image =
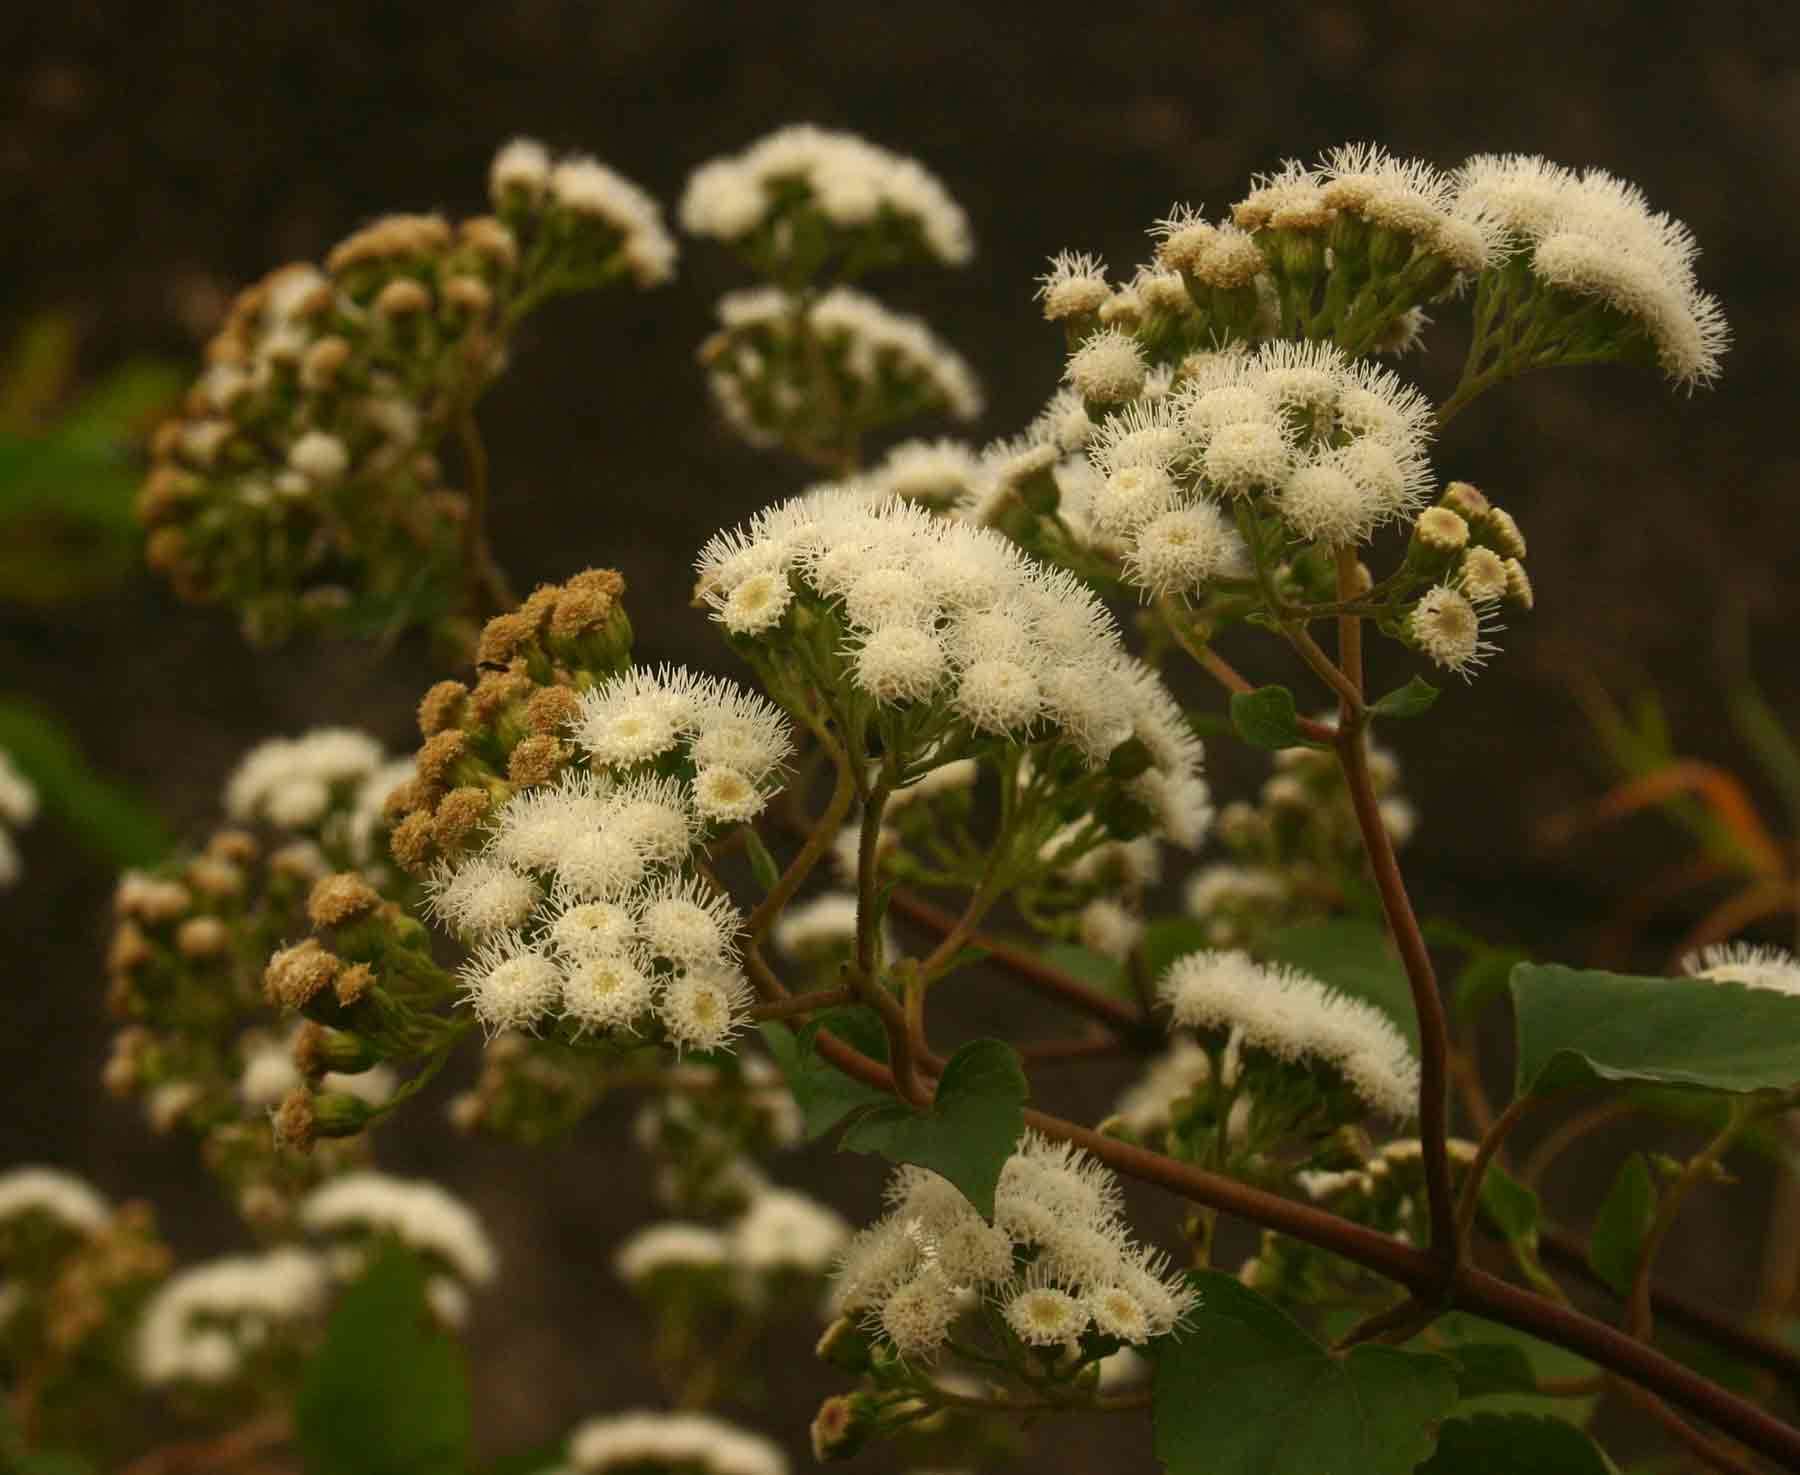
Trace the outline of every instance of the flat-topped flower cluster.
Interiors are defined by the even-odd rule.
[[[845,1253],[832,1290],[832,1310],[840,1317],[859,1317],[866,1329],[908,1359],[930,1359],[944,1346],[955,1323],[986,1299],[999,1310],[1014,1337],[1028,1347],[1054,1347],[1072,1343],[1089,1331],[1132,1346],[1173,1331],[1194,1303],[1193,1291],[1169,1271],[1165,1255],[1135,1244],[1122,1218],[1119,1187],[1109,1170],[1080,1150],[1028,1131],[1002,1170],[990,1225],[950,1182],[922,1168],[902,1166],[888,1184],[889,1214],[858,1234]]]

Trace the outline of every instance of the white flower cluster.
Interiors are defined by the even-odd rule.
[[[351,1234],[388,1234],[417,1251],[441,1261],[465,1281],[479,1285],[493,1279],[497,1256],[490,1240],[471,1209],[429,1180],[402,1180],[371,1171],[359,1171],[331,1180],[313,1191],[300,1205],[299,1222],[311,1233],[328,1236]]]
[[[1746,987],[1800,996],[1800,961],[1791,953],[1777,947],[1737,943],[1710,945],[1683,960],[1683,971],[1693,976],[1714,981],[1737,983]]]
[[[35,817],[38,807],[37,791],[18,769],[6,752],[0,748],[0,888],[12,886],[18,879],[23,869],[10,831],[28,825]]]
[[[1653,211],[1639,187],[1596,168],[1577,172],[1533,155],[1479,155],[1466,162],[1456,175],[1456,209],[1461,218],[1493,221],[1522,249],[1529,249],[1531,270],[1545,282],[1579,296],[1600,299],[1643,327],[1668,377],[1685,387],[1712,381],[1729,342],[1729,330],[1718,301],[1698,288],[1693,270],[1698,248],[1689,227],[1665,213]]]
[[[929,1358],[941,1348],[958,1318],[984,1298],[995,1304],[1018,1340],[1033,1346],[1063,1346],[1091,1329],[1136,1346],[1176,1329],[1195,1299],[1161,1253],[1135,1244],[1121,1217],[1119,1188],[1109,1170],[1082,1151],[1028,1132],[1002,1170],[991,1226],[950,1182],[922,1168],[902,1166],[888,1184],[889,1214],[851,1241],[833,1285],[832,1310],[838,1316],[860,1316],[865,1326],[907,1358]]]
[[[697,561],[700,591],[725,629],[742,638],[775,639],[799,588],[838,610],[848,633],[839,654],[850,683],[881,706],[941,702],[971,734],[1003,735],[1019,741],[1059,731],[1091,767],[1100,767],[1119,744],[1136,736],[1148,749],[1153,766],[1133,783],[1172,843],[1197,846],[1211,817],[1209,793],[1200,775],[1201,745],[1157,673],[1127,655],[1112,616],[1075,576],[1031,560],[997,532],[938,517],[913,504],[836,489],[783,503],[709,542]]]
[[[321,1310],[330,1286],[325,1264],[316,1253],[285,1246],[263,1254],[226,1257],[179,1272],[163,1284],[145,1307],[136,1342],[137,1369],[144,1382],[157,1386],[180,1382],[219,1384],[236,1375],[245,1355],[279,1326],[313,1316]]]
[[[271,738],[252,749],[239,763],[226,782],[224,798],[227,815],[240,822],[261,821],[287,829],[306,829],[319,825],[337,797],[350,798],[387,760],[381,744],[367,733],[345,728],[320,728],[296,738]]]
[[[691,175],[678,210],[682,226],[691,233],[731,242],[741,240],[791,207],[796,193],[835,226],[848,230],[880,226],[890,219],[915,231],[928,251],[947,266],[966,264],[973,251],[968,219],[939,181],[916,161],[889,152],[853,134],[801,124],[783,128],[758,141],[744,153],[708,161]]]
[[[666,1271],[720,1271],[732,1277],[748,1295],[755,1296],[759,1278],[785,1273],[821,1275],[831,1268],[851,1238],[850,1226],[833,1211],[802,1193],[763,1186],[753,1193],[744,1212],[723,1230],[684,1221],[653,1224],[633,1234],[615,1253],[614,1266],[621,1279],[635,1287]]]
[[[34,1213],[53,1219],[77,1234],[92,1233],[104,1227],[111,1219],[111,1209],[104,1197],[82,1179],[49,1167],[28,1165],[13,1169],[0,1176],[0,1224]]]
[[[1248,557],[1227,513],[1236,497],[1265,493],[1295,535],[1336,548],[1364,542],[1384,523],[1412,515],[1432,484],[1427,448],[1434,420],[1426,397],[1381,367],[1347,358],[1328,343],[1275,341],[1251,353],[1216,353],[1199,362],[1171,395],[1132,403],[1104,418],[1086,447],[1092,475],[1077,480],[1064,515],[1074,529],[1101,550],[1123,557],[1128,578],[1155,595],[1189,596],[1215,579],[1247,577]]]
[[[751,445],[769,446],[779,439],[764,419],[767,412],[779,417],[802,408],[802,390],[785,380],[768,380],[766,371],[773,362],[793,363],[796,373],[808,369],[808,360],[792,340],[802,311],[808,333],[822,348],[825,358],[856,386],[859,397],[871,399],[890,394],[923,399],[965,422],[980,416],[984,402],[980,385],[969,365],[918,317],[891,311],[874,298],[847,286],[836,286],[803,307],[799,299],[773,286],[738,290],[722,295],[717,305],[722,332],[706,350],[710,362],[709,387],[726,419]]]
[[[653,1012],[677,1046],[708,1050],[723,1045],[741,1026],[749,992],[735,958],[740,918],[732,903],[683,868],[710,826],[748,821],[764,809],[793,746],[788,723],[770,703],[731,684],[675,668],[629,670],[586,690],[571,731],[593,768],[566,771],[551,785],[519,791],[492,817],[483,849],[437,868],[429,880],[433,913],[476,951],[462,970],[468,999],[487,1030],[531,1029],[555,1014],[580,1031],[630,1030]]]
[[[779,1448],[769,1440],[702,1413],[663,1413],[636,1411],[584,1420],[570,1435],[567,1465],[555,1475],[588,1475],[611,1470],[634,1471],[647,1469],[692,1471],[697,1475],[787,1475],[788,1463]]]
[[[1245,1047],[1260,1050],[1286,1063],[1306,1062],[1335,1070],[1370,1109],[1400,1121],[1416,1112],[1420,1069],[1403,1035],[1387,1016],[1369,1004],[1340,993],[1297,968],[1258,963],[1241,951],[1202,951],[1191,953],[1172,964],[1159,984],[1159,996],[1172,1008],[1172,1025],[1200,1030],[1228,1032]]]
[[[554,160],[541,143],[521,137],[501,147],[490,166],[490,191],[497,209],[505,213],[514,199],[552,203],[572,216],[599,224],[619,237],[619,253],[636,283],[645,288],[671,280],[678,251],[655,200],[638,186],[590,156],[570,155]]]

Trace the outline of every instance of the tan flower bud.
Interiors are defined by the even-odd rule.
[[[346,872],[323,877],[314,884],[307,903],[309,917],[315,927],[323,928],[338,926],[366,915],[381,904],[381,896],[357,874]]]

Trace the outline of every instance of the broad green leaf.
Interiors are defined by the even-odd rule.
[[[332,1316],[296,1404],[296,1432],[308,1475],[460,1475],[468,1463],[470,1435],[469,1379],[460,1347],[431,1322],[425,1299],[427,1270],[413,1254],[396,1248],[383,1253],[344,1294]]]
[[[1541,1475],[1617,1475],[1617,1468],[1588,1436],[1565,1421],[1542,1415],[1485,1413],[1448,1419],[1439,1427],[1437,1450],[1431,1458],[1418,1467],[1418,1475]]]
[[[1483,1213],[1508,1240],[1535,1243],[1540,1215],[1539,1199],[1535,1192],[1511,1177],[1497,1161],[1491,1161],[1486,1168],[1479,1196],[1480,1207]]]
[[[1576,1355],[1508,1327],[1457,1311],[1442,1317],[1409,1345],[1412,1349],[1433,1349],[1455,1361],[1465,1384],[1457,1410],[1458,1416],[1477,1412],[1541,1414],[1585,1427],[1599,1398],[1595,1395],[1555,1397],[1534,1391],[1540,1380],[1584,1378],[1595,1372],[1593,1365]],[[1495,1386],[1498,1381],[1516,1379],[1518,1364],[1508,1352],[1524,1360],[1528,1376],[1511,1387]]]
[[[1595,1272],[1622,1298],[1629,1293],[1642,1247],[1656,1214],[1657,1192],[1646,1158],[1642,1153],[1633,1153],[1623,1162],[1602,1205],[1589,1241],[1588,1260]]]
[[[894,1100],[890,1095],[841,1072],[818,1053],[815,1042],[818,1031],[826,1027],[865,1054],[884,1061],[886,1057],[886,1036],[872,1011],[862,1008],[834,1009],[796,1031],[776,1021],[765,1022],[759,1027],[766,1044],[781,1070],[801,1112],[805,1139],[816,1140],[854,1111]]]
[[[1145,930],[1144,949],[1147,969],[1152,979],[1158,979],[1169,966],[1187,953],[1211,946],[1207,924],[1194,917],[1174,916],[1149,922]]]
[[[1188,1276],[1203,1299],[1181,1335],[1158,1340],[1153,1411],[1156,1453],[1170,1475],[1408,1475],[1433,1450],[1432,1427],[1456,1402],[1456,1369],[1444,1358],[1365,1343],[1338,1357],[1316,1342],[1274,1304],[1226,1274],[1208,1271]]]
[[[1438,690],[1415,674],[1404,687],[1393,689],[1370,705],[1370,711],[1375,715],[1399,718],[1408,718],[1422,714],[1433,705],[1439,694]]]
[[[1233,727],[1241,739],[1252,746],[1269,750],[1278,750],[1296,746],[1317,746],[1301,735],[1293,694],[1284,687],[1273,685],[1231,695],[1229,707]]]
[[[1510,980],[1517,1021],[1516,1094],[1542,1093],[1566,1086],[1611,1082],[1690,1086],[1735,1093],[1788,1088],[1800,1082],[1800,997],[1698,978],[1641,978],[1548,965],[1519,965]]]
[[[130,791],[96,773],[85,760],[68,730],[51,715],[24,701],[0,700],[0,749],[4,749],[37,790],[43,808],[62,822],[92,854],[115,865],[148,865],[160,858],[169,848],[169,837],[160,819]]]
[[[746,849],[753,877],[758,885],[766,893],[773,890],[780,880],[780,869],[755,830],[748,825],[744,829]]]
[[[920,1113],[894,1100],[862,1114],[847,1127],[840,1146],[846,1150],[879,1154],[896,1163],[910,1163],[935,1171],[957,1186],[984,1217],[992,1217],[995,1191],[1002,1168],[1024,1131],[1023,1106],[1030,1090],[1017,1053],[1004,1042],[989,1039],[973,1041],[957,1050],[947,1063],[930,1108]]]
[[[1043,961],[1101,992],[1118,998],[1131,999],[1134,995],[1124,965],[1118,960],[1109,958],[1073,943],[1053,943],[1041,949],[1039,955]]]
[[[1419,1049],[1418,1026],[1412,1003],[1411,989],[1402,965],[1389,944],[1384,926],[1377,923],[1353,919],[1303,923],[1279,931],[1259,950],[1266,960],[1285,963],[1311,974],[1336,989],[1379,1008],[1402,1030],[1415,1052]]]

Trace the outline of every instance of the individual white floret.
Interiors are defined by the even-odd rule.
[[[146,1305],[138,1326],[135,1349],[138,1372],[145,1382],[156,1387],[181,1382],[219,1384],[239,1371],[243,1351],[261,1339],[272,1327],[311,1316],[321,1310],[329,1284],[323,1262],[311,1252],[285,1246],[260,1255],[226,1257],[178,1272],[162,1285]]]
[[[1106,280],[1104,263],[1097,257],[1086,253],[1064,251],[1051,258],[1049,271],[1038,278],[1039,289],[1035,296],[1042,302],[1046,320],[1058,321],[1068,317],[1095,313],[1111,295],[1111,288]]]
[[[959,674],[954,706],[975,730],[1002,735],[1024,731],[1038,718],[1042,703],[1041,688],[1034,673],[1020,662],[1003,658],[988,658],[973,662]]]
[[[1145,929],[1144,919],[1129,908],[1110,898],[1098,898],[1086,904],[1079,916],[1079,940],[1084,947],[1103,956],[1115,959],[1125,959],[1143,938]]]
[[[1404,517],[1417,510],[1424,502],[1431,487],[1430,468],[1423,459],[1399,455],[1389,443],[1372,437],[1362,437],[1329,452],[1329,463],[1344,474],[1367,498],[1382,521]]]
[[[1089,336],[1069,358],[1064,377],[1087,401],[1103,404],[1115,404],[1134,398],[1143,388],[1147,367],[1142,349],[1133,337],[1116,329],[1105,329]]]
[[[1087,446],[1088,459],[1104,478],[1127,468],[1144,468],[1163,472],[1181,462],[1188,448],[1189,434],[1180,416],[1180,401],[1167,397],[1136,400],[1105,416]]]
[[[733,1260],[732,1242],[725,1233],[705,1225],[682,1222],[663,1222],[649,1225],[633,1233],[616,1250],[613,1257],[613,1270],[626,1283],[635,1287],[661,1273],[671,1271],[704,1272],[721,1270]]]
[[[598,828],[607,815],[607,794],[603,788],[566,779],[554,785],[516,792],[495,815],[490,852],[495,859],[520,870],[553,872],[561,855],[581,834]]]
[[[655,983],[634,953],[621,950],[579,955],[562,963],[560,988],[561,1018],[572,1023],[577,1034],[634,1031],[655,1005]]]
[[[985,403],[976,376],[965,361],[937,337],[923,319],[891,311],[876,300],[847,286],[835,286],[822,295],[809,312],[813,333],[841,348],[850,373],[870,384],[878,383],[883,367],[926,382],[943,401],[950,414],[965,421],[978,417]]]
[[[564,960],[628,953],[637,941],[636,922],[628,909],[615,903],[580,900],[569,888],[559,886],[552,896],[544,932],[553,950]]]
[[[611,790],[606,799],[606,811],[602,822],[614,833],[632,843],[651,865],[669,865],[684,858],[701,833],[686,787],[673,778],[639,776]]]
[[[441,862],[428,879],[429,906],[436,917],[461,938],[477,939],[525,926],[542,895],[538,884],[528,875],[499,860],[478,855],[454,865]]]
[[[786,577],[778,571],[762,570],[751,574],[735,585],[719,604],[719,620],[733,634],[751,636],[762,634],[780,624],[792,601],[792,589]]]
[[[753,819],[766,808],[768,799],[742,771],[725,764],[714,764],[698,768],[693,783],[693,801],[696,812],[706,821],[715,824],[739,824]]]
[[[1154,595],[1187,596],[1217,578],[1234,576],[1243,569],[1245,556],[1242,541],[1219,509],[1209,502],[1199,502],[1160,513],[1137,531],[1124,561],[1127,577]]]
[[[0,1224],[33,1212],[46,1216],[79,1233],[91,1233],[104,1227],[111,1217],[111,1209],[104,1197],[82,1179],[52,1168],[40,1166],[22,1166],[0,1175]]]
[[[839,1214],[806,1195],[789,1190],[767,1189],[753,1196],[745,1212],[733,1224],[729,1232],[731,1252],[735,1262],[756,1273],[794,1271],[806,1274],[823,1274],[837,1261],[851,1238],[851,1227]]]
[[[736,937],[743,920],[730,900],[692,876],[665,878],[642,897],[637,906],[637,927],[646,952],[679,965],[711,964],[736,955]]]
[[[1467,551],[1459,562],[1456,571],[1456,582],[1464,594],[1476,604],[1497,601],[1508,593],[1509,575],[1506,561],[1499,554],[1488,548],[1478,547]]]
[[[483,943],[459,970],[464,996],[490,1037],[504,1030],[531,1030],[556,1009],[561,995],[562,975],[547,954],[515,932],[502,932]]]
[[[541,143],[530,138],[520,137],[509,141],[498,150],[490,166],[489,177],[490,195],[497,206],[503,206],[510,195],[516,191],[534,200],[542,196],[549,184],[551,165],[549,153]]]
[[[626,766],[658,757],[675,746],[691,723],[701,681],[688,673],[667,668],[636,668],[606,679],[581,694],[581,712],[571,723],[575,738],[599,764]]]
[[[1111,473],[1093,486],[1086,512],[1089,523],[1095,533],[1106,539],[1127,544],[1147,524],[1174,509],[1180,494],[1171,476],[1159,467],[1148,465],[1126,465]]]
[[[1352,475],[1339,463],[1337,450],[1329,450],[1319,459],[1299,467],[1282,486],[1277,501],[1283,520],[1301,537],[1335,548],[1352,547],[1369,539],[1384,520],[1384,505],[1375,491]]]
[[[1489,630],[1498,629],[1490,621],[1491,604],[1477,604],[1451,585],[1440,584],[1425,592],[1409,615],[1406,627],[1415,644],[1439,666],[1468,678],[1498,647],[1484,637]]]
[[[1330,151],[1321,163],[1325,201],[1334,208],[1353,211],[1374,224],[1415,237],[1419,247],[1447,257],[1460,271],[1477,272],[1485,269],[1504,253],[1503,233],[1497,222],[1482,213],[1455,214],[1456,192],[1454,182],[1423,161],[1397,158],[1374,144],[1350,144]]]
[[[1053,1284],[1033,1284],[1029,1280],[1004,1302],[1001,1310],[1009,1326],[1022,1342],[1035,1346],[1056,1346],[1078,1338],[1091,1322],[1088,1309],[1065,1289]]]
[[[227,780],[224,798],[228,815],[240,821],[263,819],[290,827],[309,825],[323,817],[333,789],[365,780],[381,766],[385,756],[380,744],[367,734],[344,728],[322,728],[294,738],[269,739],[246,754]]]
[[[896,444],[868,476],[876,492],[918,502],[934,509],[947,509],[960,501],[967,493],[976,476],[979,463],[976,453],[967,445],[946,438],[935,441],[909,440]]]
[[[246,1051],[243,1068],[238,1079],[238,1093],[245,1105],[253,1110],[273,1110],[292,1091],[305,1083],[287,1043],[264,1039]]]
[[[1277,339],[1259,346],[1253,363],[1261,373],[1261,389],[1268,399],[1280,409],[1293,411],[1307,417],[1323,417],[1333,414],[1350,370],[1348,361],[1336,346],[1327,341]]]
[[[1435,428],[1435,411],[1427,396],[1388,370],[1359,359],[1347,367],[1337,403],[1337,427],[1348,436],[1381,440],[1404,462],[1424,458]]]
[[[1210,486],[1227,495],[1244,495],[1258,489],[1278,486],[1288,473],[1290,456],[1290,438],[1284,423],[1254,420],[1217,425],[1210,433],[1198,464]]]
[[[1683,959],[1683,972],[1709,980],[1738,983],[1747,987],[1800,996],[1800,963],[1791,953],[1777,947],[1735,943],[1710,945]]]
[[[904,1221],[890,1217],[856,1233],[842,1252],[833,1280],[829,1303],[833,1316],[854,1315],[876,1308],[919,1270],[926,1258],[926,1246]]]
[[[851,669],[858,686],[881,703],[890,704],[926,700],[936,692],[948,672],[948,659],[940,638],[928,631],[911,624],[897,624],[874,629],[860,640]]]
[[[558,881],[571,895],[585,900],[618,901],[635,893],[651,874],[650,862],[641,847],[624,833],[609,827],[582,833],[574,838],[558,859]]]
[[[699,700],[691,713],[692,740],[690,749],[696,765],[722,764],[736,769],[759,783],[781,768],[794,751],[790,723],[784,714],[763,696],[720,681]]]
[[[679,1049],[706,1051],[722,1048],[748,1024],[753,994],[745,977],[734,965],[710,962],[689,966],[668,982],[656,1009],[671,1042]]]
[[[896,1289],[884,1302],[873,1325],[903,1358],[930,1359],[940,1350],[963,1307],[956,1285],[936,1265],[927,1265],[919,1274]]]
[[[1311,1060],[1334,1068],[1367,1105],[1386,1116],[1405,1120],[1416,1108],[1419,1068],[1402,1034],[1381,1011],[1342,994],[1295,968],[1257,963],[1241,952],[1201,951],[1178,960],[1164,975],[1158,992],[1171,1007],[1175,1024],[1198,1029],[1236,1031],[1246,1044],[1288,1062]]]
[[[492,1244],[472,1210],[438,1185],[427,1180],[406,1180],[371,1171],[357,1171],[335,1179],[314,1190],[300,1205],[299,1221],[309,1232],[333,1236],[354,1228],[391,1234],[416,1250],[439,1258],[467,1282],[481,1284],[493,1279],[498,1261]]]
[[[1050,444],[1066,455],[1080,451],[1090,443],[1096,432],[1096,426],[1089,416],[1081,396],[1072,387],[1061,387],[1028,426],[1026,437],[1032,441]]]

